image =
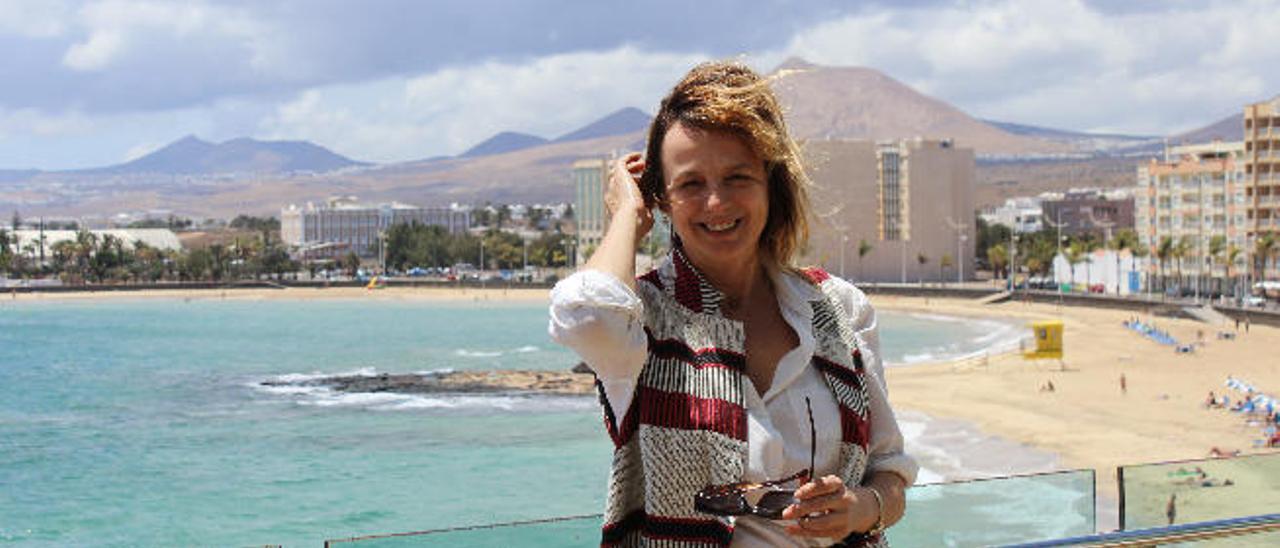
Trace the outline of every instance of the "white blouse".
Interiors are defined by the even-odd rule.
[[[760,481],[788,476],[810,466],[810,435],[805,399],[810,398],[817,435],[815,466],[819,476],[835,473],[838,464],[841,429],[837,402],[820,374],[810,364],[815,345],[810,301],[823,298],[821,291],[794,273],[771,272],[783,317],[799,337],[799,344],[780,359],[769,388],[763,396],[748,382],[746,391],[748,459],[744,481]],[[630,287],[608,273],[584,269],[559,282],[551,292],[549,333],[554,340],[574,350],[597,375],[618,420],[626,415],[647,355],[643,303]],[[907,486],[913,483],[919,466],[903,452],[903,439],[886,395],[875,314],[865,295],[850,283],[835,279],[845,312],[854,318],[855,337],[867,371],[871,426],[868,472],[885,471],[900,475]],[[826,546],[833,540],[807,539],[789,536],[780,522],[749,516],[737,518],[732,546]]]

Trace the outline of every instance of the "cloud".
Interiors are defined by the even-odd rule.
[[[500,131],[514,130],[552,138],[582,126],[615,110],[630,106],[652,111],[659,100],[682,73],[707,56],[694,53],[645,52],[629,45],[608,51],[571,53],[508,62],[490,61],[467,67],[450,68],[425,74],[358,85],[328,86],[307,90],[279,108],[260,125],[265,138],[311,139],[357,159],[388,162],[418,159],[443,153],[457,154]]]
[[[66,31],[66,21],[71,10],[65,2],[58,0],[0,0],[0,35],[13,35],[27,38],[44,39],[60,36]]]
[[[953,4],[949,6],[899,10],[876,8],[800,31],[783,50],[822,64],[871,66],[977,116],[1073,129],[1165,133],[1189,129],[1280,91],[1280,73],[1272,69],[1280,59],[1280,43],[1271,38],[1280,23],[1280,3],[1269,0],[1207,5],[1173,4],[1154,10],[1108,13],[1079,1],[1031,0]]]
[[[64,65],[76,71],[99,71],[115,65],[129,62],[129,56],[146,57],[163,56],[166,50],[153,48],[170,46],[169,51],[198,50],[203,46],[231,55],[230,61],[242,60],[249,66],[260,70],[279,68],[268,62],[272,57],[269,37],[271,29],[244,10],[198,2],[168,3],[146,0],[107,0],[87,4],[78,11],[78,25],[86,31],[87,38],[70,45],[63,58]]]
[[[40,137],[60,137],[86,134],[97,128],[96,124],[81,112],[71,111],[58,114],[50,114],[34,109],[6,110],[0,107],[0,141],[11,138],[18,139],[29,136]]]

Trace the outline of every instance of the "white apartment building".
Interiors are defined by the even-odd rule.
[[[1039,232],[1043,227],[1043,214],[1041,202],[1042,197],[1019,197],[1007,199],[1003,205],[998,207],[990,207],[981,213],[980,217],[990,225],[999,224],[1008,227],[1017,233],[1030,233]]]
[[[444,227],[451,233],[464,233],[470,225],[470,211],[452,207],[421,207],[393,202],[374,205],[363,205],[354,197],[330,197],[324,204],[308,203],[302,207],[291,205],[281,210],[281,237],[286,244],[300,248],[338,244],[362,257],[374,257],[378,254],[381,235],[393,225],[414,223]]]

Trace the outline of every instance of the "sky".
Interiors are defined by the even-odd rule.
[[[500,131],[516,131],[554,138],[626,106],[650,111],[683,73],[700,61],[736,57],[764,72],[795,55],[822,65],[871,67],[979,118],[1073,130],[1165,135],[1193,129],[1280,94],[1280,0],[1092,2],[1065,0],[851,2],[830,0],[689,1],[561,0],[222,0],[0,0],[0,169],[70,169],[114,164],[144,155],[188,134],[216,142],[242,137],[311,141],[359,161],[394,162],[457,154]]]

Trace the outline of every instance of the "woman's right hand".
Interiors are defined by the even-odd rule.
[[[639,185],[639,178],[645,167],[645,161],[640,153],[631,153],[616,160],[610,168],[607,188],[604,199],[607,212],[613,222],[626,221],[633,218],[636,223],[635,244],[639,243],[652,227],[654,222],[652,211],[647,207]]]

